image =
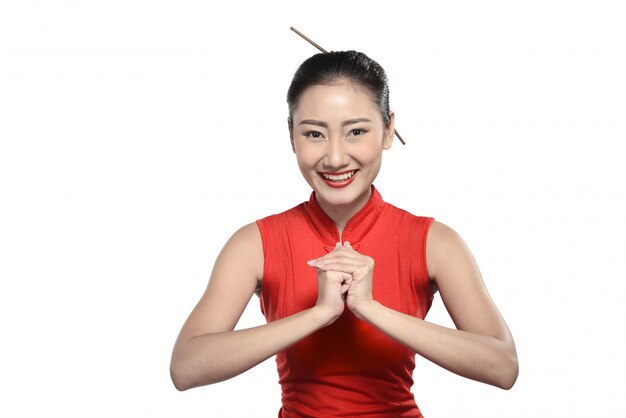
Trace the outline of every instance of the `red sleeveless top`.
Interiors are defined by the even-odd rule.
[[[282,406],[278,417],[350,417],[367,414],[367,418],[422,417],[410,389],[413,384],[412,373],[415,366],[415,353],[368,323],[360,320],[346,307],[342,315],[332,324],[313,333],[275,356],[282,392]],[[430,308],[433,296],[430,289],[425,257],[426,235],[434,218],[415,216],[383,201],[378,191],[372,185],[372,195],[365,205],[344,227],[343,240],[348,241],[357,252],[372,257],[375,262],[372,293],[375,300],[392,309],[423,319]],[[313,191],[309,200],[287,211],[257,221],[262,237],[265,263],[260,304],[267,321],[271,322],[314,306],[317,299],[317,277],[315,269],[307,265],[306,261],[316,258],[332,250],[340,238],[338,229],[318,204]]]

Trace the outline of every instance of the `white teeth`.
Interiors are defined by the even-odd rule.
[[[352,172],[348,172],[338,175],[331,175],[333,174],[322,173],[322,176],[327,179],[333,181],[344,181],[350,178],[354,175],[356,171],[350,171]]]

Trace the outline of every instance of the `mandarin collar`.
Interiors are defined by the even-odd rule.
[[[358,249],[362,240],[372,228],[379,216],[385,203],[377,189],[372,184],[370,198],[366,203],[347,223],[343,232],[343,241],[349,241],[354,249]],[[332,220],[323,210],[320,206],[313,191],[308,202],[304,202],[304,209],[309,225],[320,240],[324,243],[324,247],[328,253],[334,248],[336,243],[340,241],[340,237],[338,229]]]

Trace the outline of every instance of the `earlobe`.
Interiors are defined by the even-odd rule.
[[[385,129],[385,135],[383,143],[383,149],[387,149],[391,148],[394,139],[395,133],[395,116],[394,112],[390,111],[389,114],[390,121],[388,126]]]

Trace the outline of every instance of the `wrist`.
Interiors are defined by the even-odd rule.
[[[370,320],[376,313],[382,306],[379,302],[373,299],[369,299],[371,300],[366,300],[355,302],[349,306],[351,310],[359,319],[371,322]]]
[[[319,328],[325,327],[335,321],[338,317],[334,311],[334,310],[329,307],[322,305],[315,305],[309,309],[315,321]]]

